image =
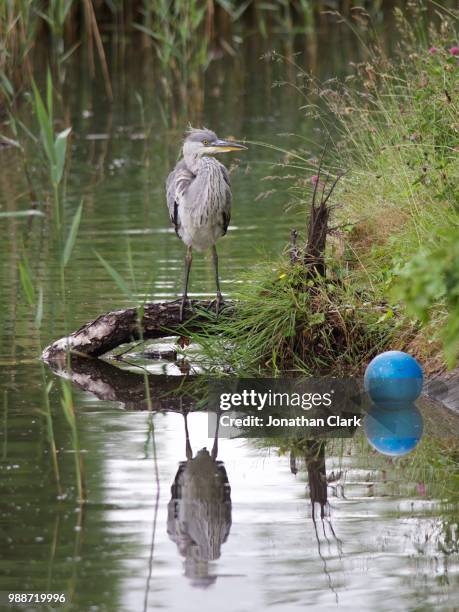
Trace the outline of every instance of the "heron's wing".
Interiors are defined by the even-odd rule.
[[[222,236],[226,235],[229,224],[230,223],[232,198],[230,176],[228,170],[222,163],[221,166],[222,172],[227,188],[225,191],[225,200],[222,207]]]
[[[180,208],[187,190],[191,183],[195,178],[195,176],[187,167],[184,161],[180,160],[174,169],[169,175],[166,182],[167,204],[171,221],[178,236],[181,237]]]

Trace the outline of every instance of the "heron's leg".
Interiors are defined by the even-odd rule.
[[[217,291],[216,298],[216,313],[218,314],[220,306],[223,300],[220,288],[219,276],[218,271],[218,257],[216,247],[214,244],[212,247],[212,258],[215,276],[216,287]]]
[[[192,260],[192,247],[188,245],[185,258],[185,268],[184,283],[184,287],[181,306],[180,309],[180,320],[183,321],[184,310],[188,297],[187,293],[188,291],[188,285],[191,266]]]
[[[188,423],[187,420],[188,411],[187,411],[183,413],[184,417],[185,428],[186,442],[186,454],[187,460],[193,459],[193,455],[189,437]]]
[[[211,458],[215,460],[216,460],[218,453],[218,439],[220,420],[220,412],[216,412],[216,425],[214,439],[213,445],[211,453]]]

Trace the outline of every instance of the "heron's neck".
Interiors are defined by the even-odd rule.
[[[197,156],[187,154],[189,155],[184,155],[184,159],[187,166],[192,172],[196,175],[200,173],[205,173],[216,161],[213,157],[209,156]]]

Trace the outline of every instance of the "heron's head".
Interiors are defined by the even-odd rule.
[[[213,131],[206,129],[197,129],[191,128],[184,141],[183,148],[183,153],[185,157],[198,157],[232,151],[238,151],[248,149],[243,145],[233,141],[219,139]]]

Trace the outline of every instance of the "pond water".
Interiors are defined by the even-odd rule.
[[[101,83],[91,84],[75,66],[62,110],[73,126],[70,170],[67,178],[65,211],[67,225],[83,196],[84,210],[77,242],[66,272],[66,313],[60,305],[56,242],[52,237],[46,193],[38,189],[38,208],[44,216],[0,218],[1,381],[0,416],[0,590],[67,592],[75,610],[135,611],[144,609],[245,611],[314,609],[407,610],[454,610],[459,596],[457,541],[458,492],[434,480],[429,458],[456,426],[456,421],[438,406],[422,406],[428,427],[413,460],[394,461],[371,450],[358,432],[354,441],[328,446],[322,463],[329,480],[327,514],[313,522],[306,467],[300,463],[297,475],[292,474],[288,457],[244,440],[220,440],[218,457],[224,464],[229,486],[218,535],[211,553],[202,552],[198,560],[187,557],[186,534],[177,534],[171,516],[171,492],[180,462],[186,460],[184,416],[174,411],[151,415],[142,396],[143,377],[132,370],[125,381],[112,364],[99,375],[103,391],[87,377],[74,382],[74,401],[89,502],[82,509],[76,501],[74,454],[70,431],[61,407],[60,377],[37,359],[42,346],[100,313],[130,304],[97,259],[97,252],[127,279],[135,299],[169,299],[181,289],[183,249],[168,221],[163,184],[178,151],[181,129],[166,126],[159,110],[156,76],[141,69],[132,53],[114,74],[115,102],[107,104]],[[291,146],[299,141],[288,133],[316,142],[316,126],[298,110],[302,99],[287,87],[272,89],[272,80],[290,77],[285,66],[259,60],[262,45],[248,40],[237,57],[214,61],[207,72],[202,121],[220,135]],[[223,292],[231,295],[244,270],[267,257],[275,257],[285,248],[291,228],[305,222],[295,209],[284,209],[290,196],[281,190],[259,199],[259,193],[280,187],[267,179],[278,156],[269,149],[253,146],[243,156],[226,158],[233,169],[234,210],[229,235],[219,243]],[[4,212],[30,208],[20,157],[14,149],[2,149],[1,156],[0,210]],[[322,79],[342,73],[348,60],[359,57],[356,47],[342,32],[334,34],[336,45],[345,45],[348,54],[330,53],[330,36],[324,34],[316,53]],[[26,302],[18,277],[18,261],[25,254],[43,300],[43,323],[39,333],[34,325],[35,311]],[[191,296],[208,295],[214,291],[210,260],[197,256],[192,267]],[[58,499],[46,428],[46,389],[50,382],[49,404],[53,419],[63,497]],[[194,412],[187,417],[192,451],[213,445],[207,437],[207,415]],[[181,374],[177,366],[156,362],[145,365],[153,376]],[[41,159],[29,159],[33,181],[45,171]],[[136,91],[142,95],[146,118],[142,121]],[[121,392],[124,386],[137,389],[131,398]],[[127,250],[132,253],[132,275]]]

